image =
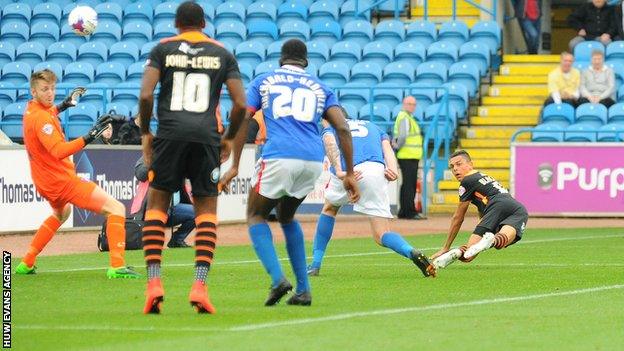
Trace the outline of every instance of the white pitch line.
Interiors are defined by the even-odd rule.
[[[36,330],[94,331],[125,331],[148,332],[176,331],[179,332],[221,332],[225,331],[236,332],[252,331],[287,326],[307,324],[374,316],[399,314],[403,313],[425,311],[450,309],[471,306],[488,305],[493,304],[534,300],[553,297],[576,295],[598,292],[624,288],[624,284],[604,286],[550,293],[476,300],[463,302],[440,304],[402,308],[374,310],[331,315],[320,317],[298,319],[274,322],[251,324],[236,326],[226,329],[206,327],[207,328],[195,327],[159,327],[107,326],[99,325],[95,326],[75,325],[77,326],[64,325],[53,325],[49,326],[41,325],[15,325],[15,329]]]
[[[468,268],[478,266],[507,267],[531,267],[535,268],[548,267],[560,267],[564,268],[569,267],[624,267],[624,263],[581,263],[577,264],[555,263],[545,263],[541,262],[535,263],[482,263],[474,262],[469,265],[461,264],[456,264],[452,267],[461,267]],[[391,262],[387,263],[351,263],[329,264],[324,264],[324,266],[365,266],[370,267],[397,266],[404,266],[406,262]]]
[[[614,285],[583,289],[552,293],[548,293],[520,296],[478,300],[454,303],[441,304],[403,308],[377,310],[349,313],[339,314],[321,317],[297,319],[278,322],[261,323],[238,326],[229,328],[230,331],[252,331],[256,330],[287,326],[307,324],[349,319],[363,317],[398,314],[412,312],[426,311],[457,308],[469,306],[486,305],[492,304],[523,301],[554,297],[583,294],[624,288],[624,284]]]
[[[605,235],[581,237],[568,237],[558,238],[542,239],[527,241],[519,241],[516,245],[524,244],[522,245],[541,243],[565,241],[587,240],[613,238],[623,236],[623,234],[617,234],[613,235]],[[378,251],[376,252],[369,252],[345,254],[328,255],[324,258],[342,258],[392,254],[394,253],[390,251]],[[37,270],[41,273],[61,273],[85,271],[105,270],[109,267],[88,267],[68,269]],[[240,260],[238,261],[216,261],[215,266],[227,265],[238,265],[243,264],[258,263],[258,260]],[[194,263],[175,263],[171,264],[164,264],[163,267],[189,267],[194,266]],[[439,247],[429,247],[425,248],[418,248],[421,250],[432,250],[439,249]],[[287,258],[281,258],[280,261],[287,261]]]

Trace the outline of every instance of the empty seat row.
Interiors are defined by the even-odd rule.
[[[575,109],[571,105],[564,103],[559,104],[550,104],[545,107],[542,112],[542,123],[556,124],[564,127],[573,124],[584,124],[596,127],[610,123],[624,123],[624,103],[617,103],[608,108],[601,104],[596,104],[586,103],[579,106]]]
[[[568,126],[563,126],[556,123],[546,123],[536,126],[533,130],[531,140],[535,142],[560,142],[564,141],[569,142],[624,142],[624,124],[620,123],[612,123],[599,126],[593,126],[583,123],[572,124]]]

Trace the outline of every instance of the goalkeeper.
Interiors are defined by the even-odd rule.
[[[139,276],[135,271],[125,265],[124,255],[125,247],[125,206],[107,193],[93,182],[84,180],[78,177],[73,164],[69,157],[82,149],[97,138],[109,127],[112,120],[110,116],[102,116],[89,132],[82,137],[66,142],[58,117],[59,112],[76,105],[78,98],[85,92],[85,88],[76,88],[59,106],[54,106],[56,76],[51,70],[46,69],[32,73],[30,81],[31,94],[34,98],[28,103],[23,121],[25,147],[29,157],[32,178],[39,193],[49,202],[53,212],[40,227],[32,240],[28,251],[16,269],[17,274],[35,274],[35,259],[70,214],[72,205],[107,216],[107,236],[110,249],[110,267],[107,271],[107,278],[135,278]]]

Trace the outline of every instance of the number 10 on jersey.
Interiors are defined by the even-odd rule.
[[[173,73],[173,82],[170,109],[172,111],[179,111],[184,110],[197,113],[206,112],[209,106],[210,101],[210,76],[203,73],[188,73],[181,71]]]

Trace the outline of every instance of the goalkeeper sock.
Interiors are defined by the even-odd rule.
[[[297,220],[294,220],[290,223],[281,225],[282,229],[283,229],[286,241],[286,246],[292,268],[297,280],[296,294],[299,294],[304,292],[311,291],[306,268],[306,260],[304,238],[302,228]]]
[[[313,247],[313,261],[311,267],[319,269],[321,266],[322,260],[324,256],[327,246],[330,240],[332,235],[335,222],[335,218],[321,213],[317,224],[316,233],[314,238]]]
[[[217,219],[215,214],[203,214],[196,217],[195,221],[196,225],[195,244],[195,271],[196,281],[200,281],[205,284],[206,277],[210,268],[213,258],[217,240],[216,229]]]
[[[109,248],[110,266],[114,268],[117,268],[125,266],[125,261],[124,257],[125,249],[125,239],[126,235],[125,230],[125,217],[117,215],[109,215],[107,219],[106,231]]]
[[[35,234],[31,242],[29,250],[22,260],[28,267],[32,267],[35,263],[36,257],[43,249],[52,238],[58,229],[62,224],[57,217],[53,216],[49,216],[43,223]]]
[[[145,260],[148,268],[149,279],[160,278],[160,268],[165,237],[164,231],[167,220],[167,214],[159,210],[147,210],[145,214],[145,225],[143,228],[143,239],[142,237]],[[150,269],[152,273],[150,276]]]
[[[276,287],[284,277],[272,240],[272,235],[271,230],[267,223],[265,222],[253,225],[248,228],[249,234],[252,241],[255,252],[267,272],[271,277],[272,283],[272,287]]]
[[[387,232],[381,235],[381,245],[390,249],[403,256],[407,258],[411,258],[411,252],[414,248],[402,238],[400,234],[393,232]]]

